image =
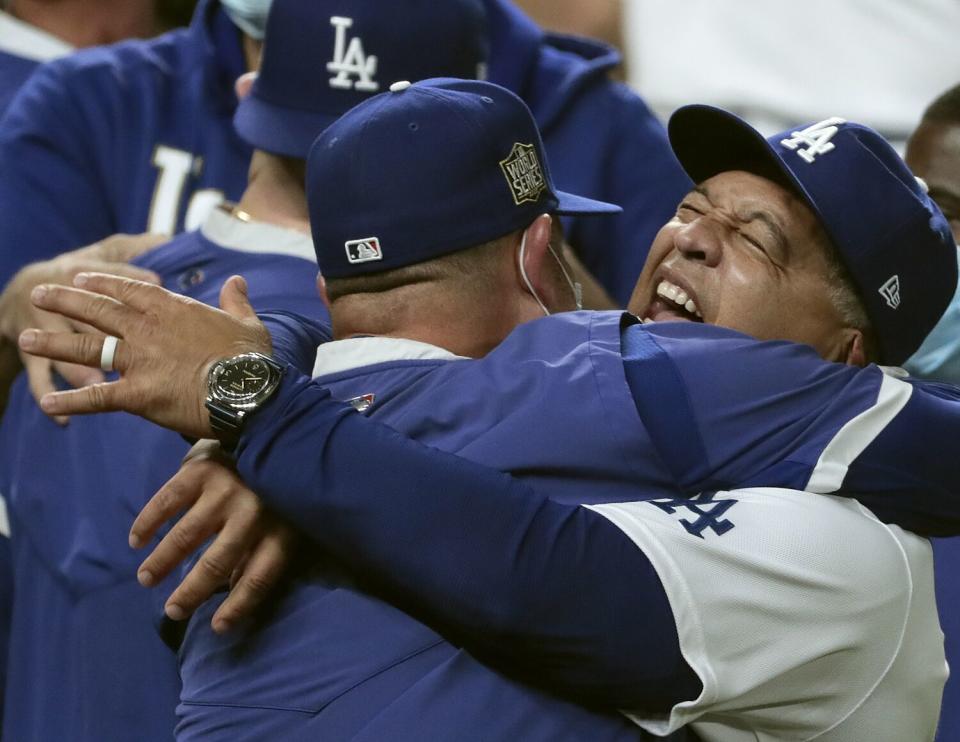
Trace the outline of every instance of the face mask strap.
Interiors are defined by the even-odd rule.
[[[569,273],[564,264],[554,250],[553,246],[548,243],[548,249],[558,264],[562,272],[564,277],[571,289],[573,293],[577,310],[583,310],[582,297],[582,286],[580,282],[573,281]]]
[[[521,240],[520,249],[518,255],[519,269],[523,280],[528,290],[535,300],[543,312],[545,316],[550,316],[550,313],[536,292],[526,272],[524,263],[527,234],[527,230],[524,230]]]
[[[518,255],[518,263],[521,276],[528,290],[546,316],[551,314],[536,292],[526,272],[524,263],[526,242],[528,230],[524,230],[521,240],[520,249]],[[548,243],[547,247],[553,257],[557,262],[564,277],[573,293],[577,310],[582,310],[582,285],[578,282],[573,281],[568,271],[552,246]]]

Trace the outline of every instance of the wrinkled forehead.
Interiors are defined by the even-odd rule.
[[[790,187],[755,173],[736,170],[719,173],[694,186],[693,193],[698,197],[706,199],[711,205],[728,211],[739,220],[748,221],[756,219],[772,224],[783,234],[794,252],[806,252],[806,248],[829,249],[831,244],[823,227],[809,205]]]
[[[816,218],[806,202],[789,188],[764,176],[741,170],[720,172],[695,186],[692,192],[700,195],[710,201],[712,205],[737,212],[745,210],[751,213],[760,212],[777,219],[782,228],[804,227],[810,222],[816,223]]]

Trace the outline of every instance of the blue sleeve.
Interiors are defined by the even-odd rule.
[[[0,729],[2,729],[4,702],[12,616],[14,583],[13,578],[12,556],[8,537],[0,533]]]
[[[91,131],[87,118],[71,97],[68,79],[62,76],[63,62],[57,61],[38,68],[14,99],[0,123],[0,285],[4,285],[16,271],[28,263],[45,259],[90,243],[115,232],[100,168],[91,153],[103,149],[107,137],[110,153],[122,145],[119,141],[109,142],[113,135],[106,120],[99,123],[101,129]]]
[[[730,330],[690,323],[655,323],[626,328],[623,344],[625,371],[639,412],[664,463],[686,492],[754,486],[774,486],[855,496],[883,519],[927,536],[960,532],[960,476],[955,466],[960,429],[960,404],[949,387],[932,387],[891,378],[874,366],[861,368],[825,363],[807,346],[781,342],[760,342]]]
[[[699,695],[700,683],[680,654],[679,642],[669,603],[651,564],[626,535],[603,517],[584,508],[559,504],[509,476],[412,441],[332,400],[325,388],[289,372],[273,401],[254,418],[238,449],[238,469],[248,484],[273,507],[315,539],[324,548],[375,584],[390,601],[431,625],[490,664],[524,680],[606,706],[662,710]]]
[[[270,333],[273,346],[273,357],[280,363],[292,366],[302,373],[308,376],[312,375],[318,346],[331,339],[329,324],[315,319],[306,317],[284,310],[272,310],[263,312],[258,315]]]

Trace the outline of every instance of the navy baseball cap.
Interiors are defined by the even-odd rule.
[[[835,118],[781,132],[766,139],[750,125],[730,112],[702,104],[680,107],[670,119],[668,129],[672,148],[691,179],[699,183],[723,171],[744,170],[776,182],[799,196],[810,207],[831,240],[855,284],[878,339],[881,363],[900,364],[913,354],[943,314],[957,288],[958,273],[956,245],[945,217],[894,149],[882,136],[869,127]]]
[[[269,14],[260,70],[249,96],[239,103],[234,119],[235,130],[251,146],[277,155],[305,158],[316,136],[346,111],[381,91],[398,79],[417,80],[442,76],[473,78],[483,76],[488,51],[485,9],[479,0],[274,0]]]
[[[530,110],[518,96],[495,84],[473,80],[435,79],[413,84],[401,82],[350,111],[321,134],[310,152],[307,168],[307,194],[313,238],[321,272],[329,279],[399,268],[487,242],[524,228],[543,213],[572,214],[617,213],[621,207],[557,191],[553,185],[539,132]]]

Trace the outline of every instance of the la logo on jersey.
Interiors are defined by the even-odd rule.
[[[534,145],[515,143],[509,156],[499,163],[506,178],[516,205],[520,205],[525,202],[536,202],[546,187],[542,169],[537,157]]]
[[[897,309],[901,303],[899,277],[895,274],[890,278],[880,287],[879,292],[883,297],[890,308]]]
[[[365,54],[361,39],[357,35],[347,42],[347,30],[353,26],[353,19],[345,17],[335,16],[329,20],[336,29],[334,59],[326,65],[328,72],[336,73],[336,77],[329,79],[330,86],[339,89],[353,89],[368,92],[379,91],[379,84],[373,79],[377,69],[378,60],[376,56]]]
[[[347,258],[349,263],[356,264],[382,260],[383,256],[378,238],[374,237],[369,237],[356,240],[347,241],[345,244]]]
[[[833,150],[836,146],[831,141],[838,131],[838,125],[846,123],[845,119],[837,117],[832,117],[812,125],[801,131],[792,132],[790,138],[781,140],[781,145],[796,152],[805,161],[812,164],[819,155],[825,154]]]
[[[688,533],[699,538],[704,539],[704,532],[708,529],[712,530],[715,535],[721,536],[735,528],[735,524],[722,517],[739,501],[731,499],[715,499],[717,494],[712,492],[705,492],[691,498],[675,498],[663,500],[652,500],[647,502],[669,515],[695,515],[696,519],[679,518],[679,522]]]

